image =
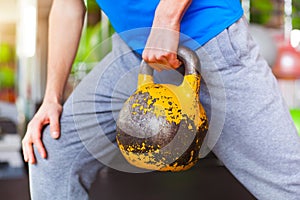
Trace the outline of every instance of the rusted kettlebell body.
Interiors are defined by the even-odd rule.
[[[116,137],[119,148],[122,154],[130,164],[145,169],[163,171],[179,171],[186,170],[195,165],[198,160],[200,148],[208,128],[207,116],[202,106],[199,101],[200,75],[196,69],[201,64],[194,52],[185,47],[179,47],[178,52],[178,56],[185,66],[185,73],[182,84],[178,86],[170,84],[155,84],[153,81],[153,70],[143,61],[142,61],[138,78],[138,86],[136,91],[124,104],[117,121],[117,135]]]

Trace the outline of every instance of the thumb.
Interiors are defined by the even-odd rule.
[[[60,137],[60,129],[59,116],[54,117],[50,118],[50,133],[52,137],[52,138],[57,139]]]

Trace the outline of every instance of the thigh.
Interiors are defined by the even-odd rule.
[[[107,166],[124,171],[128,171],[133,170],[121,156],[116,145],[115,138],[115,118],[123,103],[136,88],[137,76],[137,71],[140,60],[119,38],[115,38],[113,51],[96,66],[92,70],[79,84],[64,104],[62,114],[60,119],[61,133],[61,137],[57,140],[51,139],[49,131],[49,125],[45,127],[42,139],[48,154],[48,158],[44,159],[40,158],[36,149],[37,161],[37,165],[30,165],[30,178],[31,194],[33,199],[75,199],[73,198],[87,199],[87,192],[96,176],[98,170],[105,166]]]
[[[97,67],[86,76],[82,82],[75,90],[70,99],[72,108],[74,124],[81,142],[89,153],[102,164],[121,171],[130,171],[130,166],[123,159],[116,144],[115,133],[116,126],[115,124],[120,110],[127,99],[136,89],[138,68],[140,61],[138,57],[130,51],[124,54],[117,57],[112,56],[107,58],[103,65]]]
[[[204,66],[205,73],[217,73],[221,75],[224,84],[216,86],[214,81],[206,77],[206,81],[211,88],[218,87],[224,87],[225,94],[224,111],[224,126],[216,144],[211,147],[216,154],[230,171],[259,199],[295,199],[299,196],[300,176],[300,140],[286,105],[278,87],[277,82],[265,60],[259,54],[259,49],[247,31],[247,25],[242,19],[235,24],[224,31],[215,38],[207,43],[199,52],[200,56],[205,53],[213,62],[209,65],[214,65],[218,70],[213,72],[210,66]],[[210,95],[210,99],[214,99],[214,91]],[[210,104],[206,100],[203,104]],[[210,107],[215,107],[211,103]]]

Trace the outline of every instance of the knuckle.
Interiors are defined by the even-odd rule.
[[[22,145],[25,146],[30,145],[31,144],[31,140],[27,139],[29,138],[24,138],[22,141]]]
[[[61,104],[57,104],[57,110],[59,113],[63,110],[63,106]]]
[[[23,142],[24,144],[28,142],[28,136],[26,134],[22,140],[22,144]]]
[[[146,50],[145,48],[142,54],[142,58],[144,59],[147,59],[149,55],[147,48]]]
[[[145,55],[146,56],[142,56],[142,59],[146,61],[147,63],[149,61],[149,57]]]
[[[149,56],[149,62],[155,63],[156,61],[157,63],[157,58],[155,56],[151,56],[150,58]]]
[[[161,61],[165,60],[165,55],[163,54],[159,54],[155,56],[155,58],[157,61]]]
[[[177,56],[176,55],[170,52],[166,52],[168,53],[164,54],[164,57],[169,60],[174,60],[178,58],[176,58]]]
[[[148,62],[155,62],[156,60],[156,58],[152,55],[147,55],[149,56],[145,57],[145,61]]]
[[[40,141],[40,137],[35,135],[32,139],[32,142],[36,144],[37,143]]]
[[[36,119],[33,119],[28,123],[27,128],[28,129],[30,130],[35,128],[37,124]]]

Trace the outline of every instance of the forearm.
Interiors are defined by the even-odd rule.
[[[57,0],[53,2],[53,4],[49,18],[49,37],[48,44],[49,42],[48,54],[47,83],[44,101],[50,101],[61,102],[62,100],[65,85],[67,81],[77,50],[81,34],[83,23],[84,21],[85,7],[82,0]]]
[[[156,9],[152,25],[152,28],[149,36],[142,56],[145,61],[153,68],[159,71],[173,69],[179,67],[181,64],[177,57],[177,53],[180,35],[180,24],[185,12],[191,4],[192,0],[160,0],[160,1]]]
[[[167,28],[170,29],[175,30],[179,28],[180,28],[180,23],[183,16],[185,12],[191,4],[192,0],[160,0],[160,2],[157,7],[156,10],[154,19],[153,23],[153,27]]]

